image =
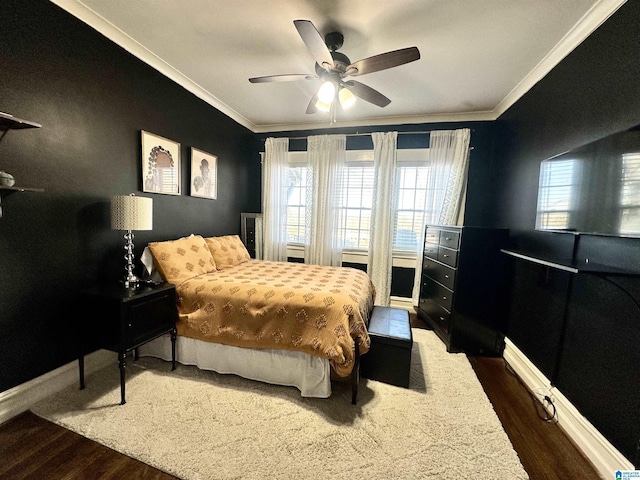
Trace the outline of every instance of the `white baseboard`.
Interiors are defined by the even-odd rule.
[[[412,303],[412,299],[403,297],[391,296],[390,299],[390,307],[402,309],[406,310],[412,313],[416,313],[414,307]]]
[[[74,383],[79,383],[77,360],[65,365],[21,385],[0,393],[0,424],[25,411],[42,399]],[[85,356],[85,376],[108,365],[117,365],[117,356],[113,351],[99,350]]]
[[[558,424],[593,464],[603,479],[613,478],[616,470],[634,470],[633,464],[622,455],[573,405],[557,388],[551,386],[550,382],[507,337],[503,357],[532,392],[541,400],[546,395],[550,397],[556,408]]]

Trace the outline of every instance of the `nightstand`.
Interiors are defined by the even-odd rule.
[[[176,322],[178,317],[175,286],[167,283],[157,285],[142,285],[136,288],[126,288],[121,285],[94,287],[81,292],[80,299],[84,320],[80,323],[78,361],[79,365],[80,389],[84,389],[84,353],[87,343],[93,346],[97,341],[98,347],[117,352],[119,361],[121,392],[121,404],[125,404],[125,373],[127,356],[138,347],[166,333],[171,333],[172,349],[172,370],[175,369]]]

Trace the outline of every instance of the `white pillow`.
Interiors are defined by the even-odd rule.
[[[148,246],[144,248],[144,249],[140,259],[146,270],[148,279],[155,282],[157,281],[164,282],[160,274],[157,269],[154,269],[153,257],[151,252]]]

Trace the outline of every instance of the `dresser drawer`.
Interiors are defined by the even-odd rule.
[[[435,301],[448,311],[451,311],[453,292],[439,284],[430,278],[423,275],[423,292],[422,296],[430,298]]]
[[[449,332],[450,318],[451,314],[440,305],[431,299],[429,298],[421,298],[419,306],[421,310],[425,313],[434,324],[447,333]]]
[[[425,243],[424,250],[424,256],[427,257],[438,260],[438,254],[439,248],[437,244],[429,243]]]
[[[445,247],[439,246],[438,251],[437,260],[443,263],[452,267],[457,267],[457,260],[458,250],[453,250]]]
[[[423,263],[423,274],[425,274],[451,290],[454,290],[455,270],[447,266],[441,264],[428,258],[424,258]]]
[[[460,236],[460,232],[456,231],[442,230],[439,237],[439,244],[442,246],[457,250],[459,247]]]
[[[440,235],[440,231],[441,230],[428,227],[426,230],[425,235],[425,242],[427,243],[431,243],[437,245],[439,244]]]

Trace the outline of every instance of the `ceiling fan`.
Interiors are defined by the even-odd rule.
[[[420,58],[420,52],[416,46],[392,51],[362,59],[352,63],[347,56],[337,51],[343,45],[344,37],[340,32],[330,32],[323,38],[310,20],[295,20],[294,24],[303,41],[316,61],[315,68],[316,75],[302,74],[290,74],[265,76],[249,78],[250,83],[279,82],[322,79],[323,83],[313,96],[306,110],[306,114],[312,114],[319,110],[332,112],[332,123],[335,122],[335,111],[337,103],[343,108],[347,108],[355,102],[356,97],[381,107],[387,106],[391,100],[376,90],[362,83],[345,78],[358,76],[391,68],[415,61]]]

